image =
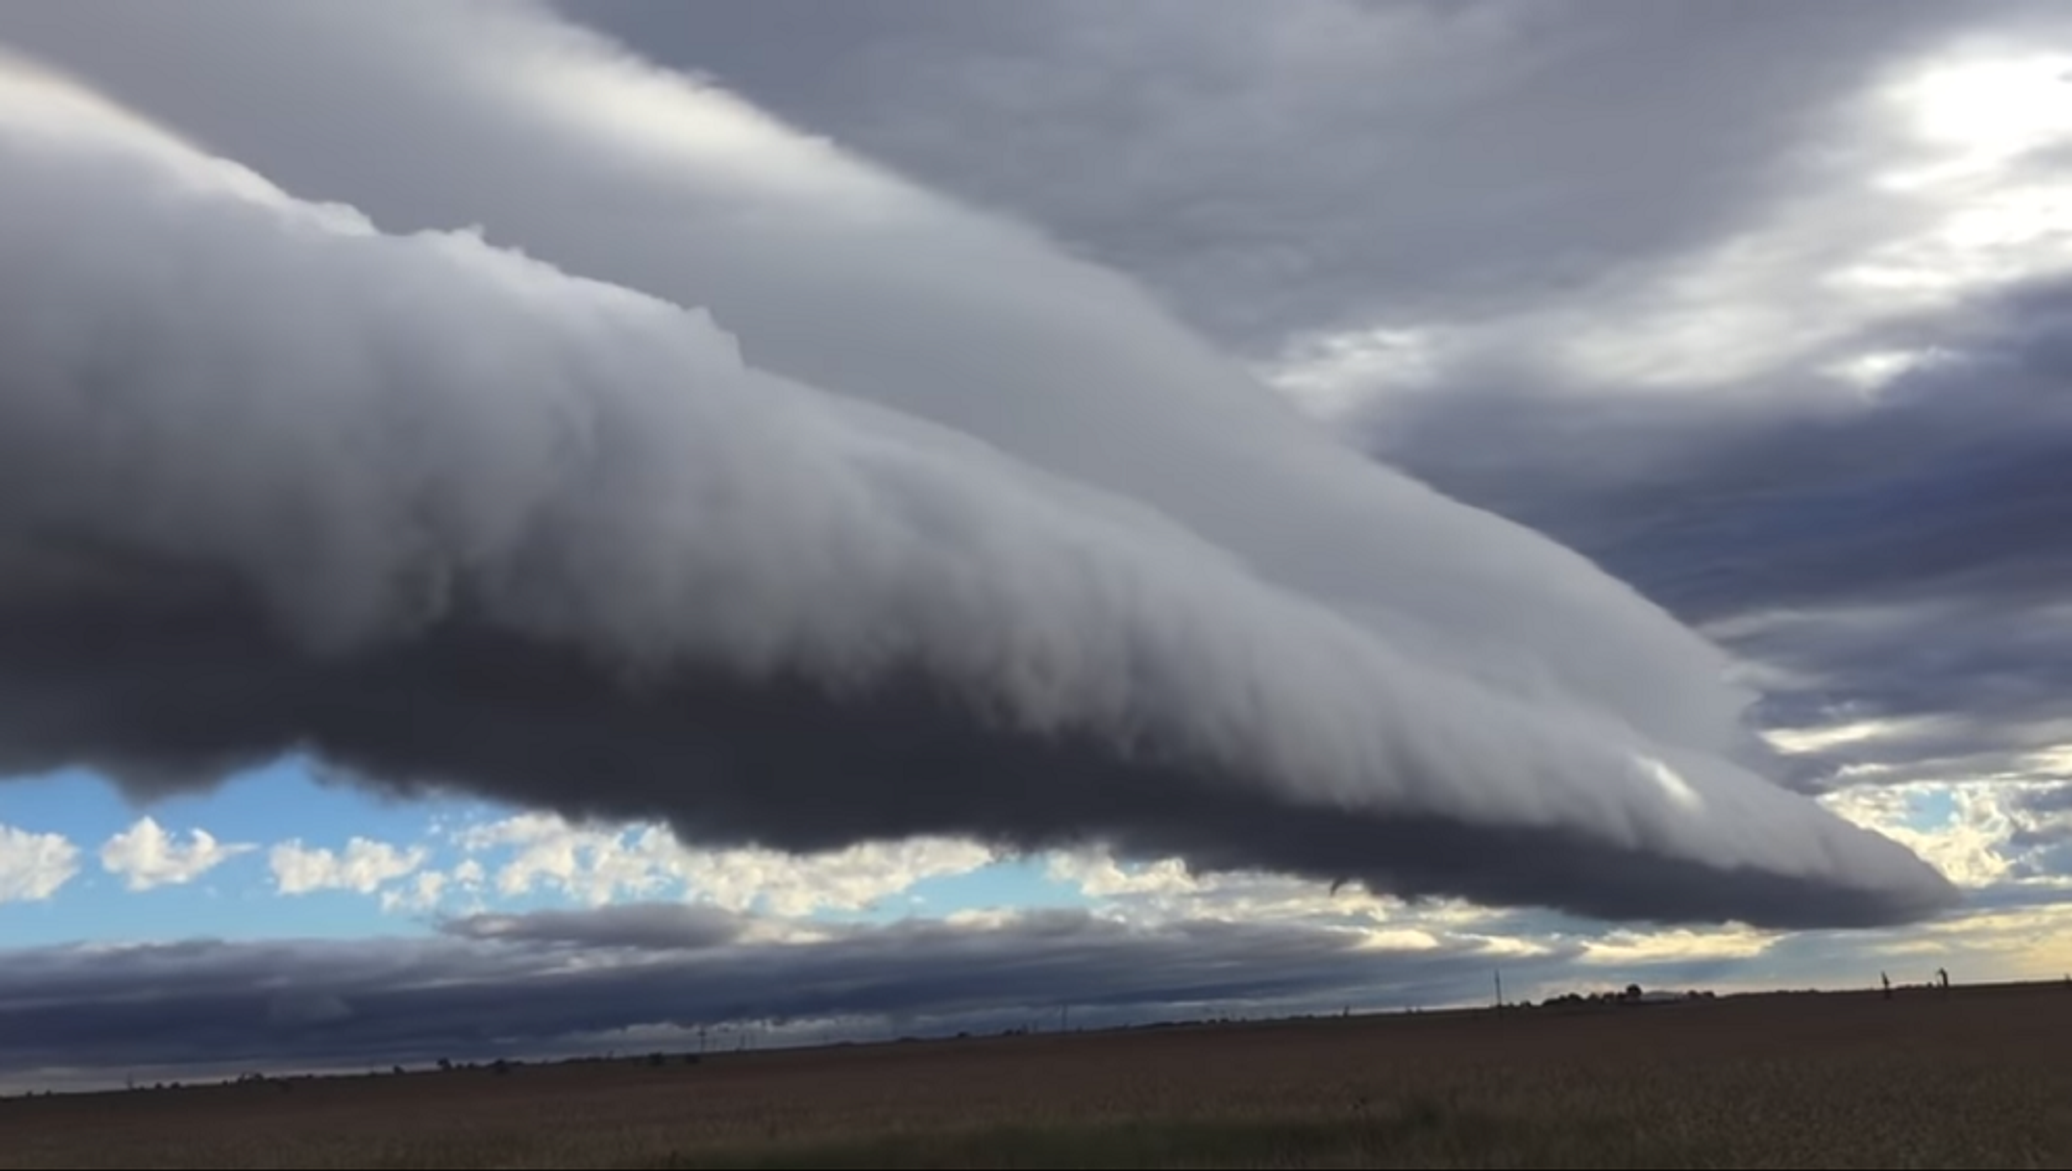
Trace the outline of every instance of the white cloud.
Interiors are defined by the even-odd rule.
[[[1154,925],[1191,921],[1310,921],[1333,924],[1351,921],[1372,938],[1419,948],[1438,938],[1478,942],[1491,947],[1533,950],[1537,944],[1477,934],[1474,928],[1502,913],[1458,900],[1434,900],[1416,905],[1351,884],[1334,891],[1326,884],[1252,870],[1195,874],[1179,857],[1127,865],[1099,848],[1053,852],[1046,860],[1046,875],[1091,900],[1100,914],[1137,924]]]
[[[298,838],[272,847],[268,859],[280,894],[294,895],[326,890],[343,890],[372,895],[386,883],[408,876],[422,867],[429,854],[422,846],[403,849],[388,843],[354,836],[342,851],[306,847]]]
[[[992,850],[966,840],[924,837],[895,842],[869,842],[833,851],[799,855],[761,849],[688,852],[683,873],[688,887],[719,905],[733,909],[758,907],[778,915],[799,916],[817,909],[864,910],[927,879],[967,874],[994,861]]]
[[[445,870],[423,867],[378,889],[379,904],[384,913],[437,911],[466,914],[484,913],[489,909],[486,899],[487,874],[481,863],[473,858],[465,858]],[[435,818],[430,828],[434,836],[448,838],[457,837],[457,832],[447,821]]]
[[[79,849],[62,834],[33,832],[0,824],[0,903],[46,900],[79,872]]]
[[[1327,885],[1263,872],[1192,873],[1180,858],[1125,864],[1098,848],[1055,852],[1046,859],[1047,876],[1089,898],[1098,915],[1145,928],[1202,921],[1301,923],[1354,931],[1367,947],[1414,951],[1453,948],[1476,952],[1494,962],[1545,957],[1573,943],[1556,934],[1501,929],[1507,912],[1457,899],[1432,899],[1414,903],[1349,885],[1333,893]],[[1679,940],[1727,940],[1753,934],[1726,930],[1718,933],[1670,932],[1661,937],[1626,931],[1618,939],[1632,954],[1671,958],[1679,954]],[[1696,956],[1698,949],[1685,943],[1684,952]],[[983,912],[971,922],[992,922]]]
[[[1262,365],[1257,372],[1262,381],[1291,400],[1306,413],[1327,424],[1347,425],[1366,421],[1365,410],[1380,387],[1392,396],[1409,395],[1438,384],[1449,360],[1450,339],[1442,329],[1375,324],[1355,331],[1300,334],[1288,340],[1277,360]]]
[[[528,813],[464,829],[456,836],[463,848],[472,852],[501,848],[511,850],[514,856],[491,872],[496,890],[506,896],[524,894],[542,886],[559,890],[589,905],[601,905],[622,896],[652,897],[671,881],[676,845],[666,832],[650,826],[634,830],[575,825],[553,814]],[[479,873],[483,865],[471,858]]]
[[[493,872],[497,890],[508,897],[546,886],[590,904],[676,893],[737,911],[758,910],[781,916],[801,916],[822,910],[859,911],[930,878],[968,873],[993,861],[992,851],[966,840],[924,837],[889,843],[871,842],[831,851],[803,855],[756,848],[711,850],[684,846],[662,825],[609,826],[577,825],[551,814],[522,814],[460,831],[454,836],[461,847],[474,853],[507,848],[514,854]],[[472,858],[462,864],[481,876],[483,867]]]
[[[175,834],[168,834],[152,817],[144,816],[128,829],[112,836],[99,850],[100,861],[107,872],[123,877],[127,890],[142,891],[165,885],[185,884],[235,856],[257,849],[253,844],[221,843],[204,829],[191,829],[184,845]]]
[[[421,870],[409,876],[401,885],[381,890],[379,896],[381,908],[385,911],[409,910],[414,911],[428,910],[438,905],[452,880],[448,874],[434,870]]]

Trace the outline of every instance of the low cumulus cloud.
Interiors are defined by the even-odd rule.
[[[499,894],[510,896],[544,889],[562,892],[594,906],[629,897],[648,897],[677,886],[733,911],[760,910],[789,917],[822,909],[863,910],[924,880],[966,874],[995,861],[992,851],[965,839],[922,837],[861,843],[840,849],[803,854],[765,849],[697,849],[680,842],[663,826],[576,825],[554,815],[529,813],[468,826],[452,836]],[[486,869],[476,857],[507,850],[507,859]]]
[[[129,828],[114,835],[100,848],[99,857],[105,870],[122,878],[128,890],[142,891],[168,885],[184,885],[233,858],[257,848],[249,843],[222,843],[204,828],[189,829],[183,843],[178,833],[169,833],[153,818],[146,815]]]
[[[422,847],[407,848],[356,836],[340,849],[306,846],[299,838],[278,844],[269,851],[269,863],[279,893],[293,895],[329,890],[345,890],[369,895],[391,882],[410,876],[424,864],[429,852]],[[428,893],[436,898],[437,887]]]
[[[0,823],[0,903],[47,900],[76,875],[80,868],[78,847],[62,834],[31,831]]]
[[[549,143],[644,108],[692,127],[651,174],[571,147],[566,163],[647,208],[684,184],[704,198],[652,243],[699,286],[639,291],[619,237],[585,250],[570,229],[503,206],[564,268],[453,231],[390,233],[349,206],[305,201],[27,66],[0,82],[0,674],[0,772],[92,765],[139,793],[205,785],[255,758],[306,748],[369,783],[411,793],[452,786],[577,818],[663,818],[684,841],[810,851],[930,833],[1024,849],[1099,840],[1131,853],[1616,917],[1838,926],[1910,920],[1948,906],[1953,889],[1916,855],[1759,776],[1725,655],[1580,557],[1514,524],[1449,500],[1317,433],[1123,282],[803,139],[729,99],[647,71],[525,10],[454,10],[401,37],[408,53],[460,53],[457,26],[502,55],[494,77],[539,76],[537,91],[469,73],[428,124],[481,118],[488,141],[535,122]],[[335,23],[332,68],[394,35],[335,7],[287,25],[293,52]]]

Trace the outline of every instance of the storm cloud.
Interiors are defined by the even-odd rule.
[[[1761,723],[1787,732],[1850,727],[1877,731],[1795,753],[1792,782],[1807,788],[2059,774],[2036,758],[2067,740],[2068,533],[2072,522],[2072,412],[2066,282],[2052,276],[1977,295],[1945,310],[1876,323],[1835,350],[1919,356],[1867,394],[1839,394],[1805,369],[1781,371],[1766,392],[1671,397],[1645,404],[1585,396],[1549,401],[1501,382],[1471,383],[1386,416],[1368,431],[1373,449],[1447,492],[1504,513],[1566,541],[1729,647],[1752,668],[1765,695],[1754,710]]]
[[[586,175],[611,199],[576,212],[549,187],[496,211],[558,253],[558,269],[462,232],[391,233],[344,205],[309,203],[26,67],[9,71],[0,121],[0,346],[0,770],[91,765],[140,793],[206,785],[255,758],[306,747],[373,784],[410,791],[450,785],[572,815],[664,819],[687,840],[811,849],[925,831],[1032,848],[1098,838],[1130,852],[1616,917],[1802,925],[1898,922],[1947,907],[1954,891],[1917,857],[1750,772],[1744,692],[1723,682],[1724,654],[1579,556],[1515,524],[1451,501],[1325,437],[1118,278],[790,132],[727,97],[648,72],[525,9],[452,7],[403,34],[332,7],[285,19],[350,69],[371,44],[497,66],[427,111],[431,134],[478,117],[484,134],[617,127],[632,109],[684,119],[680,137],[578,148],[527,176]],[[619,280],[638,249],[683,279],[665,293],[571,275],[585,257]],[[655,234],[581,225],[690,194]],[[503,57],[463,54],[456,29]]]
[[[999,7],[861,0],[832,15],[786,0],[736,10],[589,0],[565,9],[946,190],[1030,218],[1080,252],[1123,267],[1373,453],[1453,495],[1553,534],[1729,647],[1765,693],[1755,716],[1773,731],[1908,720],[1910,727],[1793,754],[1790,782],[1810,789],[2062,776],[2069,715],[2063,697],[2068,446],[2063,330],[2072,99],[2064,6],[2013,0],[1968,6],[1877,0],[1718,6],[1669,0],[1614,17],[1566,2],[1296,0],[1261,11],[1160,2]]]

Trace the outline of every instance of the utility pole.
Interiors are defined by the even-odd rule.
[[[1494,971],[1496,1003],[1496,1009],[1500,1015],[1504,1005],[1504,1000],[1500,968]]]

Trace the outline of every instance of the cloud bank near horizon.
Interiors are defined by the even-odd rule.
[[[406,791],[446,785],[573,816],[664,819],[687,840],[812,849],[930,832],[1029,849],[1091,840],[1208,869],[1246,867],[1606,917],[1809,926],[1904,922],[1949,906],[1954,889],[1916,856],[1752,772],[1724,655],[1582,559],[1525,529],[1439,496],[1313,431],[1114,277],[819,149],[716,94],[643,73],[516,10],[477,17],[487,42],[546,55],[545,90],[647,100],[726,133],[690,144],[662,179],[606,172],[637,201],[658,199],[678,176],[719,205],[657,239],[660,253],[728,241],[703,277],[716,296],[676,299],[579,276],[460,231],[388,232],[346,205],[309,203],[27,67],[0,81],[0,348],[0,770],[18,774],[88,763],[140,793],[205,785],[254,758],[307,747],[366,783]],[[777,329],[767,309],[818,279],[850,301],[807,300]]]
[[[1493,955],[1473,937],[1380,945],[1366,932],[1324,926],[1191,920],[1137,927],[1079,911],[1044,911],[968,920],[817,927],[809,939],[769,935],[770,923],[708,907],[640,903],[593,910],[470,915],[445,920],[434,936],[366,940],[198,941],[14,950],[0,973],[0,1069],[105,1086],[126,1070],[188,1080],[260,1070],[385,1068],[391,1064],[697,1049],[701,1027],[719,1049],[754,1031],[779,1044],[1055,1026],[1062,1005],[1087,1029],[1194,1017],[1451,1004],[1465,975],[1484,975]],[[1578,972],[1581,946],[1568,943],[1528,955],[1502,954],[1516,996],[1545,983],[1565,989],[1706,978],[1719,962],[1656,959]]]

